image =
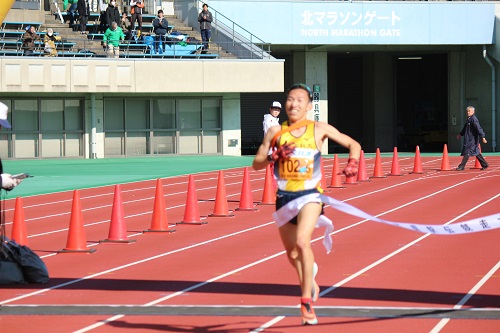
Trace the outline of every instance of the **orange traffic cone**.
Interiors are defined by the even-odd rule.
[[[248,167],[245,167],[244,170],[242,186],[240,201],[239,207],[235,209],[237,210],[244,211],[258,211],[258,209],[254,207],[251,188],[250,181],[248,173]]]
[[[475,164],[473,168],[470,169],[481,169],[482,167],[478,159],[476,157],[475,160]],[[480,154],[482,153],[481,146],[482,145],[478,144]]]
[[[86,236],[84,226],[83,216],[81,208],[80,199],[80,195],[78,190],[74,190],[71,215],[66,248],[58,252],[65,253],[71,253],[75,252],[86,253],[92,253],[96,251],[95,249],[91,249],[87,248],[86,243]]]
[[[339,169],[338,155],[336,153],[334,156],[334,161],[333,166],[331,184],[327,187],[334,188],[344,188],[346,187],[342,185],[341,176]]]
[[[226,192],[223,172],[221,169],[219,172],[217,189],[215,201],[213,214],[210,214],[209,217],[232,217],[235,215],[230,213],[228,207],[227,195]]]
[[[360,156],[359,165],[357,178],[357,182],[370,182],[370,181],[367,175],[366,166],[364,155],[364,151],[362,150],[361,149]]]
[[[326,191],[327,187],[326,176],[324,166],[324,160],[321,156],[320,159],[320,168],[322,177],[321,178],[321,187],[324,191],[325,192],[329,192],[327,189]]]
[[[16,241],[19,244],[28,246],[27,232],[26,228],[24,211],[22,198],[17,196],[15,203],[15,207],[13,225],[11,233],[11,239]]]
[[[273,176],[271,170],[271,164],[268,164],[266,168],[266,169],[263,194],[262,201],[259,203],[262,205],[275,205],[276,193],[275,187],[273,181]]]
[[[444,144],[443,154],[442,158],[442,162],[440,171],[451,171],[448,154],[447,145],[448,144]]]
[[[378,147],[376,150],[376,154],[374,170],[373,176],[370,178],[386,178],[382,171],[382,166],[381,161],[380,150]]]
[[[107,239],[99,241],[102,242],[127,243],[131,243],[137,241],[134,239],[128,239],[127,234],[125,220],[125,216],[122,202],[121,191],[121,185],[117,184],[114,191],[114,198],[110,223],[110,227]]]
[[[176,224],[192,224],[199,225],[206,224],[209,222],[202,222],[199,212],[198,201],[196,193],[196,190],[194,182],[194,176],[189,174],[188,181],[188,186],[184,217],[182,221]]]
[[[144,232],[169,232],[171,233],[177,231],[174,229],[169,229],[168,224],[169,226],[164,197],[162,179],[158,178],[156,183],[156,187],[152,220],[150,229],[144,230]]]
[[[416,149],[414,161],[414,167],[412,172],[411,173],[419,174],[423,174],[422,165],[420,154],[419,146],[417,144]]]
[[[398,148],[394,147],[392,163],[391,172],[389,175],[390,176],[402,176],[402,174],[400,172],[397,149]]]

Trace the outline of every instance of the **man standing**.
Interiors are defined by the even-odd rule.
[[[137,37],[140,37],[142,28],[142,13],[143,9],[145,6],[144,2],[141,0],[131,0],[130,4],[131,10],[131,18],[132,30],[135,30],[135,23],[137,20],[138,24],[138,28],[136,34]]]
[[[203,43],[203,52],[206,53],[207,51],[211,36],[211,22],[213,21],[212,14],[209,12],[207,4],[203,4],[203,8],[198,17],[198,22],[200,23],[200,27],[201,35]]]
[[[264,115],[263,126],[264,136],[264,138],[267,133],[269,129],[270,128],[274,126],[279,126],[279,118],[278,118],[281,111],[281,103],[277,101],[274,101],[271,105],[269,111],[269,113]],[[270,165],[271,172],[274,176],[274,165],[272,162]],[[273,175],[273,183],[275,189],[277,186],[276,180]],[[271,155],[273,151],[271,148],[269,151],[269,155]]]
[[[158,15],[153,21],[153,25],[155,36],[155,41],[156,39],[155,45],[156,53],[163,53],[163,49],[164,49],[163,45],[166,37],[164,36],[167,34],[168,30],[168,23],[167,19],[163,16],[163,10],[159,9],[161,10],[158,10]]]
[[[118,7],[117,8],[116,3],[115,1],[111,1],[108,6],[106,10],[106,21],[108,25],[108,27],[111,27],[112,22],[116,22],[118,25],[121,21],[121,18]]]
[[[122,29],[118,25],[114,20],[111,24],[110,28],[107,29],[103,37],[103,46],[107,47],[107,57],[119,58],[119,43],[125,39]]]
[[[479,149],[479,138],[482,138],[482,142],[486,144],[487,142],[484,131],[481,127],[478,119],[475,115],[475,108],[472,106],[468,106],[466,109],[467,115],[468,117],[464,126],[460,133],[456,136],[459,141],[463,135],[464,139],[461,155],[464,157],[459,165],[458,164],[457,170],[460,171],[464,170],[464,168],[470,156],[475,156],[478,160],[481,166],[481,170],[487,169],[489,165],[484,158],[481,153]]]
[[[88,22],[88,18],[90,14],[90,6],[88,0],[78,0],[77,4],[77,8],[79,16],[80,26],[80,33],[85,35],[86,31],[86,27]]]
[[[274,101],[270,107],[269,112],[269,113],[264,115],[263,125],[264,137],[270,127],[279,125],[279,118],[278,118],[282,108],[280,102],[276,101]]]

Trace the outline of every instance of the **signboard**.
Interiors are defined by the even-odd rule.
[[[320,119],[320,85],[313,85],[313,102],[312,100],[314,115],[314,121],[319,121]]]
[[[495,16],[495,2],[466,2],[458,3],[454,1],[442,2],[402,2],[398,1],[372,2],[358,1],[354,2],[322,1],[280,1],[260,0],[244,1],[211,0],[210,6],[228,18],[267,43],[295,45],[327,44],[334,45],[481,45],[493,43]],[[259,15],[250,15],[240,8],[258,8]],[[225,19],[219,16],[221,22]]]

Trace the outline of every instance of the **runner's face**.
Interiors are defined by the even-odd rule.
[[[286,102],[286,110],[290,123],[293,123],[301,120],[306,119],[307,113],[312,108],[312,104],[310,100],[309,101],[309,96],[307,91],[303,89],[294,89],[289,92]]]

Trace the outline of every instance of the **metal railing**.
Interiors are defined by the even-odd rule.
[[[211,48],[207,51],[202,50],[202,45],[199,40],[191,42],[161,41],[147,41],[140,39],[136,40],[132,39],[121,42],[119,48],[120,58],[129,58],[180,59],[217,59],[221,58],[262,59],[269,55],[261,48],[256,48],[254,43],[232,42],[220,42],[217,48]],[[100,39],[85,39],[84,38],[64,38],[56,42],[57,57],[75,57],[98,58],[108,57],[107,50],[102,44]],[[6,37],[2,35],[0,30],[0,57],[11,56],[24,56],[24,51],[22,45],[22,38],[20,34],[16,37]],[[40,39],[35,44],[35,48],[32,56],[42,57],[44,56],[49,57],[49,54],[44,53],[44,45],[43,41],[45,32],[39,33]],[[233,55],[238,54],[238,57]],[[102,35],[96,34],[101,37]]]
[[[270,48],[271,44],[264,41],[223,14],[219,12],[214,8],[209,6],[209,10],[212,14],[213,18],[212,27],[211,42],[216,44],[226,51],[235,55],[236,57],[244,59],[268,59],[272,58]],[[199,24],[197,20],[202,7],[205,2],[198,0],[176,0],[174,3],[174,11],[178,19],[180,19],[195,30],[200,33]]]

